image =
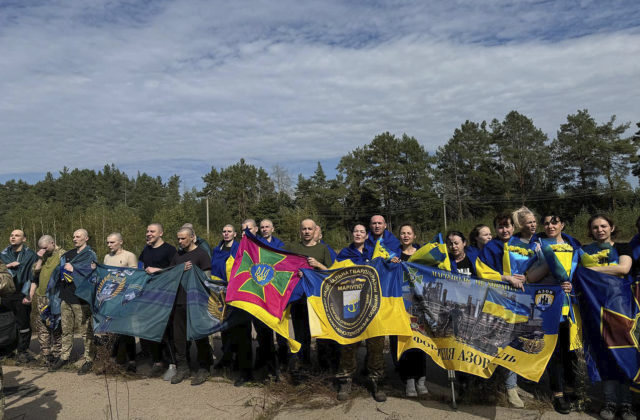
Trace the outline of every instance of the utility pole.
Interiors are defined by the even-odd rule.
[[[206,222],[207,236],[208,236],[210,231],[209,212],[209,204],[208,195],[206,198]]]
[[[444,191],[442,195],[443,205],[443,211],[444,223],[444,227],[445,235],[448,230],[447,227],[447,220],[446,203],[446,199]]]

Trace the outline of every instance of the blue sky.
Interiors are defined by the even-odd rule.
[[[615,113],[619,122],[639,122],[640,72],[640,4],[636,1],[452,1],[448,2],[406,1],[277,1],[41,1],[0,1],[0,161],[0,181],[18,176],[34,182],[46,171],[58,172],[63,166],[99,169],[110,162],[134,176],[138,170],[165,177],[177,172],[190,188],[212,167],[226,167],[242,158],[270,170],[275,164],[288,168],[294,180],[298,172],[309,175],[320,160],[330,176],[339,158],[384,131],[414,136],[430,151],[436,151],[464,121],[500,120],[513,108],[531,118],[551,139],[569,114],[585,108],[601,123]]]

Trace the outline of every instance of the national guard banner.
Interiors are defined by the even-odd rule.
[[[86,281],[77,287],[76,295],[90,303],[93,315],[93,324],[95,333],[115,333],[134,336],[157,342],[161,341],[174,303],[178,286],[184,273],[184,264],[164,270],[154,275],[147,274],[144,270],[107,266],[98,264],[96,269],[92,272]],[[190,269],[186,273],[195,271]]]
[[[508,283],[482,280],[412,263],[403,263],[405,274],[403,293],[413,332],[413,337],[399,337],[398,353],[413,348],[420,349],[426,353],[440,366],[446,369],[460,371],[487,378],[491,376],[498,364],[526,378],[538,382],[555,348],[564,297],[564,293],[559,286],[546,286],[525,285],[525,291],[511,287]]]
[[[412,334],[407,314],[404,308],[402,296],[402,279],[403,273],[401,264],[391,263],[379,258],[366,265],[356,265],[335,270],[319,271],[304,269],[303,285],[309,310],[309,324],[312,337],[331,339],[341,344],[355,343],[367,338],[386,335],[411,336]]]

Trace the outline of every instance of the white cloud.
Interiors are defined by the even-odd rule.
[[[587,107],[599,122],[616,113],[620,121],[635,121],[638,117],[640,35],[637,30],[638,7],[627,1],[607,9],[588,1],[579,7],[568,2],[530,2],[515,8],[511,2],[491,2],[480,8],[477,3],[462,1],[445,6],[406,2],[352,5],[348,2],[314,2],[301,8],[298,2],[279,2],[276,9],[271,2],[235,3],[189,2],[110,2],[87,9],[67,1],[54,5],[5,9],[5,21],[0,20],[0,92],[0,140],[4,157],[17,156],[29,159],[2,159],[1,173],[59,170],[62,166],[99,167],[106,163],[135,168],[136,161],[199,160],[219,167],[232,164],[241,157],[264,164],[267,169],[277,163],[295,168],[299,161],[334,160],[384,131],[415,136],[430,151],[443,144],[464,120],[502,119],[512,108],[532,118],[551,138],[568,113]]]

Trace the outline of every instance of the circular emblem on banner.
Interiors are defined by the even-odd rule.
[[[121,275],[118,273],[110,273],[104,277],[100,283],[97,288],[96,295],[96,299],[99,304],[112,299],[116,296],[122,291],[125,286],[126,282],[126,277]]]
[[[380,283],[377,271],[370,266],[355,266],[341,269],[333,273],[324,280],[321,287],[321,296],[324,308],[328,321],[337,334],[345,338],[355,338],[362,334],[379,311],[381,303],[381,296]]]

